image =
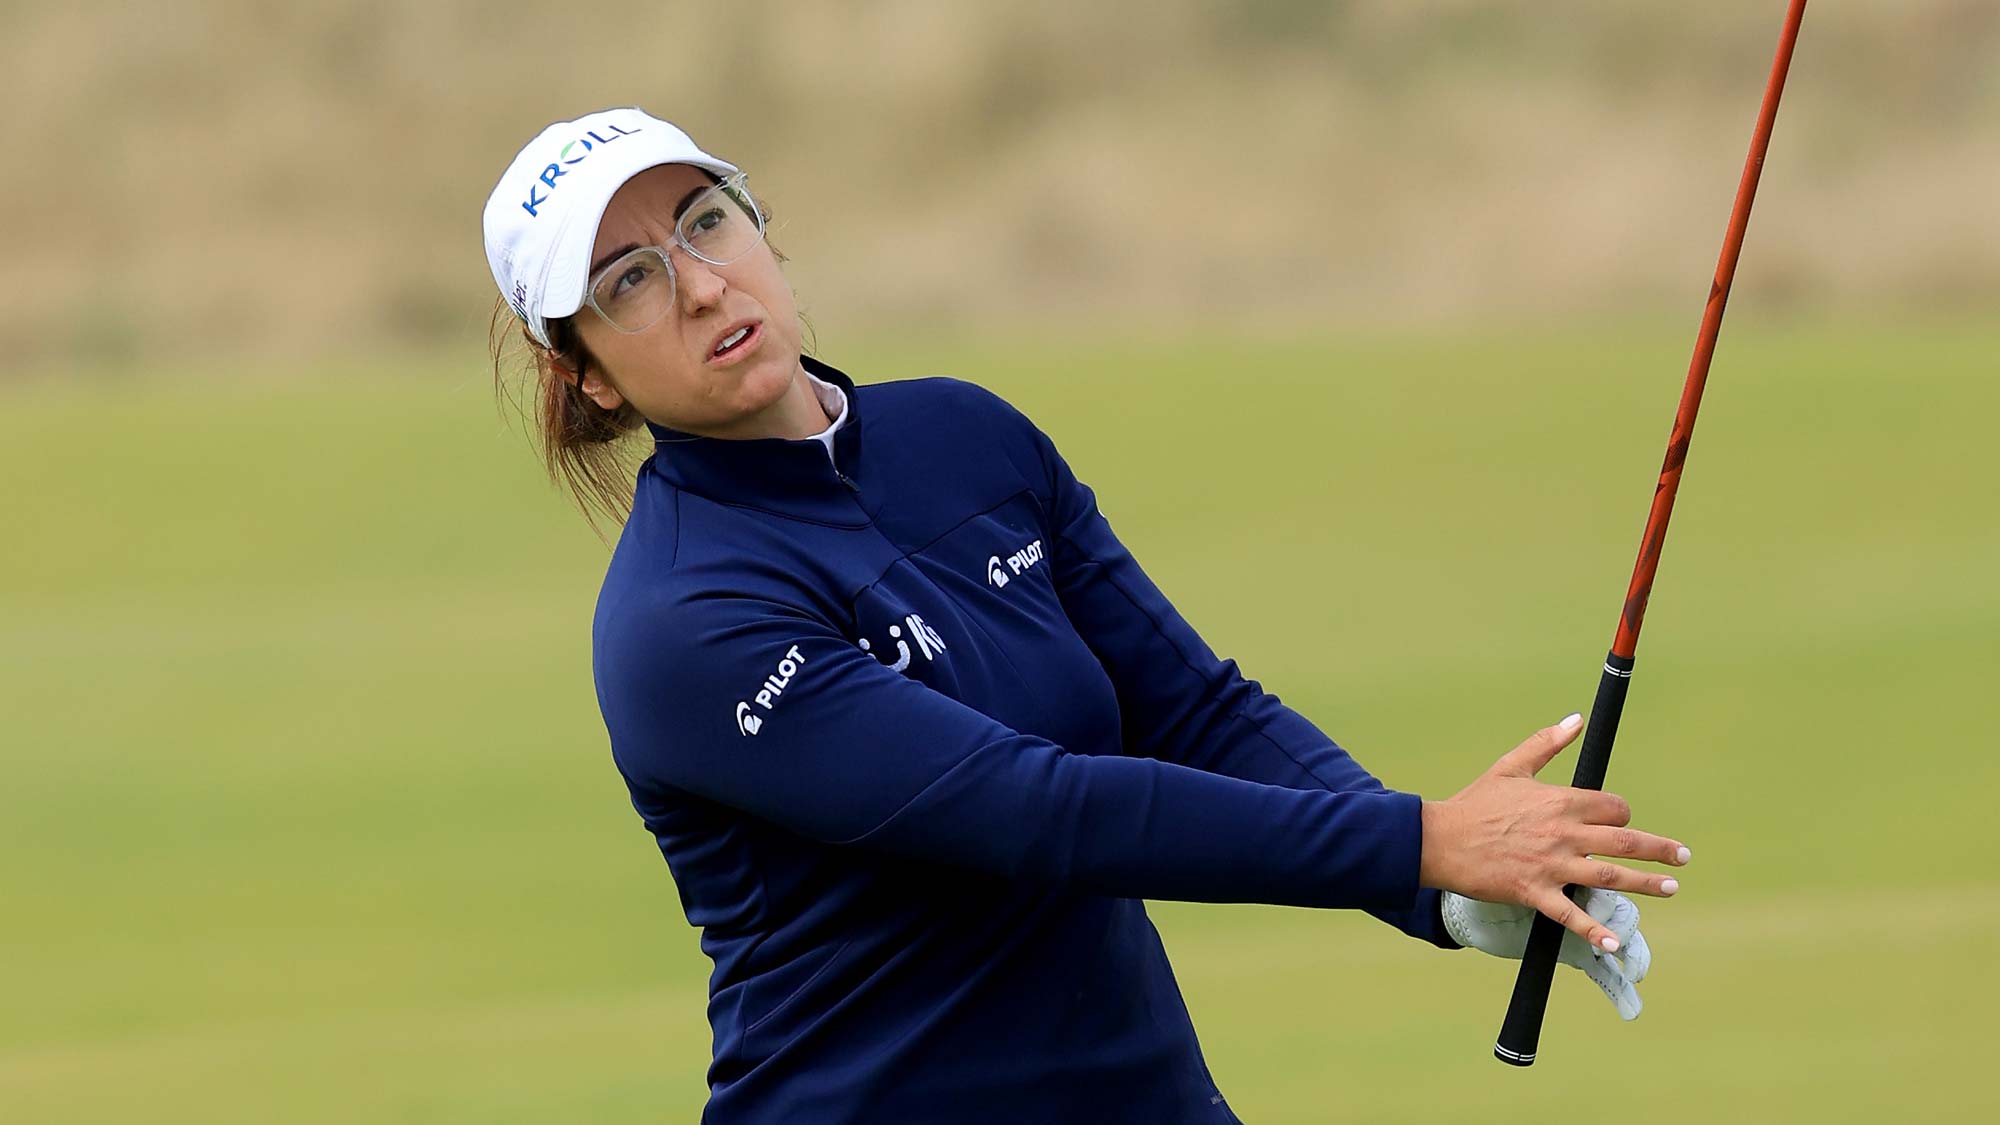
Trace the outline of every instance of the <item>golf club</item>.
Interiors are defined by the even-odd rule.
[[[1695,423],[1807,0],[1791,0],[1691,363],[1610,654],[1605,661],[1572,781],[1573,788],[1602,789],[1633,670],[1640,630],[1663,549],[1678,485],[1687,457]],[[1494,1052],[1498,1059],[1519,1068],[1535,1063],[1550,986],[1566,929],[1548,916],[1537,913]]]

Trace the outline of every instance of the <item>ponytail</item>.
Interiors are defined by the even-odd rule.
[[[628,438],[641,428],[645,419],[629,401],[607,412],[579,387],[579,376],[593,360],[580,342],[571,317],[548,322],[553,347],[541,346],[503,300],[498,300],[489,327],[489,342],[497,397],[522,415],[536,435],[539,451],[551,480],[567,489],[577,507],[601,538],[606,538],[606,523],[621,527],[631,511],[638,450]],[[508,377],[512,352],[525,352],[533,373],[533,406],[525,407]]]

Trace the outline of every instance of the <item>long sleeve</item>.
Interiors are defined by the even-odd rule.
[[[668,585],[651,598],[625,606],[596,639],[598,693],[618,766],[634,787],[670,787],[746,812],[813,840],[1118,897],[1397,909],[1414,897],[1422,831],[1417,797],[1378,789],[1337,792],[1261,784],[1155,759],[1073,754],[1050,742],[1020,733],[884,665],[812,612],[733,592],[689,591]]]
[[[1066,613],[1109,674],[1118,695],[1126,752],[1228,777],[1272,785],[1345,794],[1382,793],[1386,787],[1312,723],[1240,673],[1235,660],[1220,660],[1141,568],[1098,510],[1092,489],[1078,480],[1047,436],[1033,431],[1052,495],[1054,582]],[[1445,948],[1458,948],[1442,928],[1437,890],[1423,889],[1401,903],[1373,906],[1368,912],[1411,935]]]

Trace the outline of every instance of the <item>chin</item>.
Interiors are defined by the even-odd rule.
[[[711,377],[718,383],[719,401],[728,403],[735,418],[740,419],[754,415],[781,401],[791,385],[796,361],[785,365],[781,357],[757,356],[742,365],[714,372]]]
[[[791,387],[798,364],[795,357],[787,361],[784,356],[758,356],[742,375],[745,390],[752,392],[757,400],[755,408],[760,409],[779,401]]]

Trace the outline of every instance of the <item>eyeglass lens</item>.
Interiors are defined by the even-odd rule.
[[[738,176],[708,189],[693,200],[677,219],[675,240],[697,258],[717,266],[731,263],[746,254],[761,238],[761,216]],[[643,247],[631,251],[605,268],[592,283],[592,302],[617,329],[634,333],[651,326],[672,309],[676,295],[675,275],[671,264],[656,247]]]

